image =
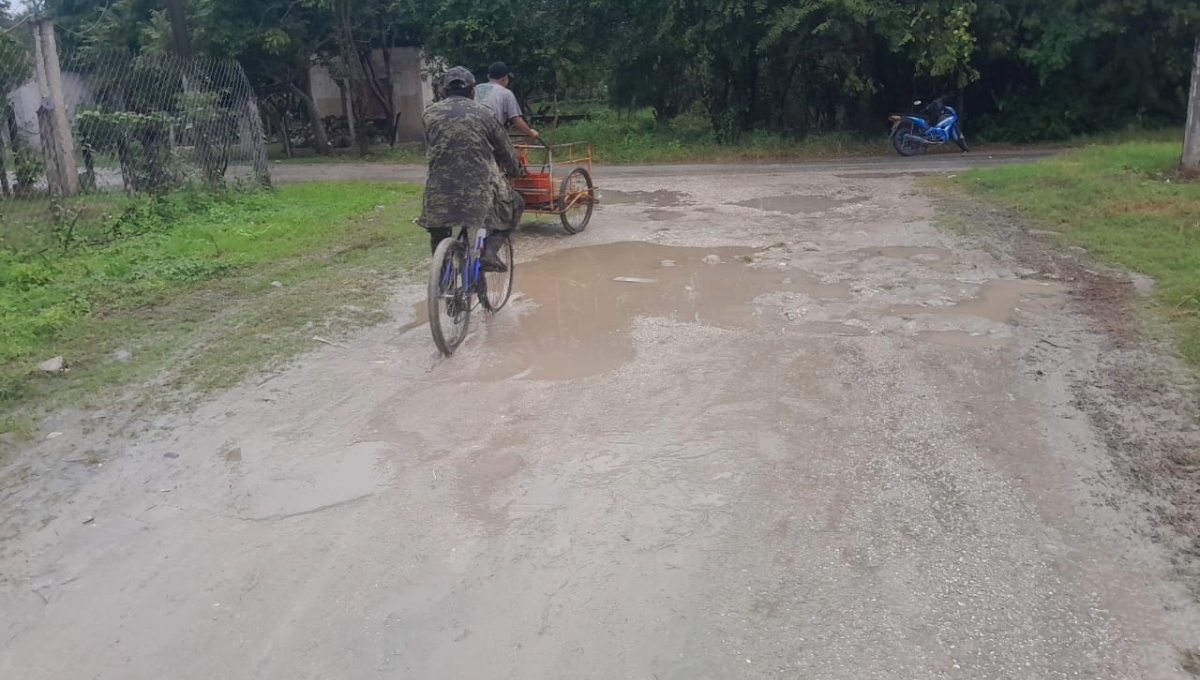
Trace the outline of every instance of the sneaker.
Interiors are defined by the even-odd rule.
[[[508,271],[506,264],[502,261],[497,253],[489,249],[485,249],[480,256],[481,269],[486,272],[502,273]]]

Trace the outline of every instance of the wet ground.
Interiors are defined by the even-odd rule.
[[[515,299],[498,315],[478,321],[454,358],[436,356],[416,286],[396,291],[394,323],[365,332],[347,347],[329,347],[269,381],[235,390],[188,416],[164,418],[99,469],[39,533],[9,540],[0,600],[0,678],[659,678],[1182,678],[1179,651],[1200,644],[1200,618],[1161,550],[1130,528],[1142,520],[1111,500],[1134,496],[1114,480],[1104,438],[1075,403],[1068,376],[1106,347],[1070,300],[1069,285],[932,226],[932,207],[904,175],[759,168],[750,173],[598,173],[604,202],[585,233],[568,237],[552,222],[529,224],[517,238]]]

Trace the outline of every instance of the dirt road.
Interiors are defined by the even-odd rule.
[[[1095,369],[1109,342],[1073,304],[1070,284],[1015,262],[997,245],[936,229],[931,205],[908,178],[869,164],[734,172],[613,172],[600,176],[605,202],[586,233],[566,238],[553,222],[531,225],[518,238],[517,298],[501,315],[479,322],[456,357],[440,360],[419,317],[422,289],[397,290],[394,322],[365,332],[345,347],[326,347],[279,376],[223,395],[194,414],[156,420],[58,506],[44,531],[13,539],[0,566],[0,678],[77,678],[721,679],[746,678],[1181,678],[1180,651],[1200,644],[1200,618],[1161,550],[1137,532],[1145,519],[1127,509],[1139,499],[1113,473],[1104,438],[1078,404],[1073,381]]]

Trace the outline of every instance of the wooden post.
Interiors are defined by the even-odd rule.
[[[347,119],[348,129],[352,148],[357,145],[358,139],[356,125],[352,84],[349,78],[344,78],[339,81],[339,86],[342,96],[342,103],[343,111]]]
[[[293,158],[293,152],[290,140],[290,131],[287,122],[287,108],[275,109],[279,115],[279,123],[284,154],[286,158]]]
[[[8,175],[7,165],[5,161],[6,152],[4,140],[4,135],[0,135],[0,191],[3,197],[7,198],[11,196],[11,190]]]
[[[38,19],[33,24],[33,40],[35,63],[35,72],[41,103],[38,112],[43,153],[46,163],[47,185],[53,195],[70,196],[78,194],[79,186],[74,142],[67,114],[64,90],[53,25],[49,19]]]
[[[266,150],[266,141],[259,110],[252,89],[247,99],[246,108],[251,136],[252,156],[255,178],[258,184],[263,187],[270,187],[271,183]]]
[[[1181,165],[1185,170],[1200,171],[1200,38],[1197,38],[1194,51],[1188,110]]]
[[[31,25],[35,76],[40,104],[37,110],[39,140],[43,158],[45,175],[49,192],[53,195],[61,195],[60,175],[58,171],[54,137],[51,133],[46,111],[50,100],[48,77],[45,71],[44,51],[40,21],[36,21]]]

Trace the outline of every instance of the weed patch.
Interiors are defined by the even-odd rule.
[[[55,399],[99,399],[136,381],[152,380],[175,391],[227,387],[254,371],[302,351],[305,325],[334,324],[327,334],[381,320],[388,286],[424,256],[425,234],[410,222],[419,207],[419,186],[344,183],[295,185],[265,192],[214,195],[180,194],[133,202],[112,199],[72,209],[81,211],[69,242],[55,235],[62,222],[47,218],[5,225],[5,233],[16,233],[21,239],[6,240],[0,254],[0,401],[0,408]],[[38,370],[38,363],[53,356],[64,356],[68,370],[55,375]]]

